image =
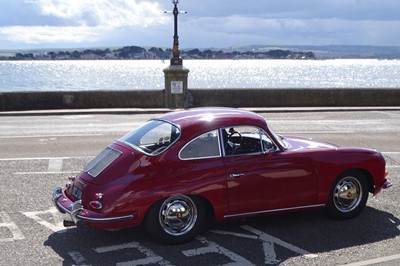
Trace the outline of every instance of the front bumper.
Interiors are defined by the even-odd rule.
[[[134,215],[130,215],[115,217],[103,217],[99,214],[83,208],[82,201],[80,200],[74,202],[69,199],[64,193],[61,187],[58,187],[53,190],[52,195],[52,200],[55,206],[61,213],[69,215],[71,221],[75,224],[79,221],[94,223],[110,223],[125,221],[134,219]],[[63,224],[68,224],[67,222]]]
[[[395,184],[391,181],[386,179],[382,187],[384,189],[386,189],[391,187]]]

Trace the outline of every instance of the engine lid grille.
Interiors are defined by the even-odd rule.
[[[108,147],[104,150],[91,161],[83,170],[85,172],[95,178],[96,177],[102,172],[122,154],[122,152],[121,151],[114,149],[110,147]]]

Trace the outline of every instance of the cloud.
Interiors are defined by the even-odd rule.
[[[42,15],[61,18],[73,24],[76,24],[90,26],[99,26],[99,25],[111,27],[136,26],[140,25],[144,27],[167,23],[167,19],[164,15],[162,10],[157,2],[130,0],[95,0],[71,0],[67,1],[63,0],[30,0],[26,2],[35,5],[40,9]]]
[[[396,0],[287,0],[283,1],[269,0],[252,0],[251,3],[241,0],[218,1],[214,0],[185,0],[179,2],[179,10],[187,10],[188,14],[179,16],[180,48],[194,48],[223,47],[237,45],[260,44],[339,44],[396,45],[400,44],[400,18],[398,14],[400,7],[400,1]],[[3,2],[0,11],[0,44],[2,48],[59,47],[95,47],[132,45],[170,47],[172,43],[173,27],[172,15],[165,15],[163,11],[173,9],[173,4],[168,0],[14,0]]]
[[[251,0],[251,2],[240,0],[219,1],[213,0],[188,0],[180,2],[180,6],[189,12],[190,16],[201,17],[224,17],[236,15],[257,17],[266,18],[285,18],[300,19],[335,18],[349,20],[399,20],[398,10],[400,10],[400,1],[396,0],[287,0],[283,1],[269,0]]]
[[[189,35],[189,31],[196,35],[206,39],[201,41],[202,47],[212,46],[217,47],[224,43],[230,45],[275,44],[307,45],[312,44],[325,45],[340,44],[344,45],[348,44],[361,45],[398,45],[398,34],[391,34],[394,32],[399,32],[400,26],[400,21],[350,20],[335,18],[312,18],[308,19],[288,18],[258,18],[234,15],[226,17],[215,17],[199,18],[195,20],[188,21],[183,28],[182,39]],[[189,47],[196,47],[196,44],[188,42]],[[197,29],[195,34],[192,29]]]
[[[74,27],[61,27],[39,26],[31,26],[29,27],[19,26],[0,27],[0,36],[2,36],[9,41],[16,42],[22,42],[28,44],[52,43],[63,42],[67,42],[78,43],[84,41],[91,41],[93,42],[98,41],[101,37],[103,32],[101,28],[93,28],[84,26]]]
[[[0,28],[0,38],[12,42],[29,44],[52,43],[62,42],[81,43],[85,42],[92,43],[106,39],[115,32],[118,32],[130,27],[140,27],[141,29],[166,24],[170,22],[169,18],[165,15],[159,4],[155,2],[132,0],[92,0],[28,0],[23,3],[37,9],[41,18],[41,25],[31,25],[6,26]],[[45,16],[49,22],[51,20],[53,25],[42,25]]]

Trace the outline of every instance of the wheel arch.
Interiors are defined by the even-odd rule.
[[[328,203],[326,207],[327,213],[334,219],[343,220],[352,218],[360,214],[364,208],[368,199],[368,195],[371,189],[371,181],[369,180],[371,175],[365,170],[357,168],[344,170],[338,175],[333,183],[330,191]]]
[[[200,195],[192,194],[173,194],[175,195],[171,195],[165,196],[152,203],[147,209],[143,219],[142,222],[146,220],[148,216],[148,214],[151,208],[157,204],[164,201],[170,197],[175,196],[181,195],[189,197],[196,200],[201,201],[204,205],[206,209],[207,213],[207,219],[210,219],[215,220],[215,212],[214,208],[212,204],[207,198]]]
[[[210,220],[215,221],[215,212],[214,208],[212,204],[207,198],[200,195],[192,195],[188,194],[190,195],[185,195],[193,198],[194,198],[200,201],[204,204],[205,208],[206,208],[207,220]]]
[[[368,189],[370,193],[374,193],[375,189],[375,187],[374,180],[372,175],[368,170],[361,168],[353,168],[351,169],[347,169],[341,172],[338,176],[341,176],[354,173],[359,173],[363,175],[365,177],[368,184]]]
[[[209,215],[211,204],[204,198],[199,196],[187,194],[172,194],[157,201],[151,205],[145,215],[144,224],[149,235],[158,242],[168,244],[181,244],[192,240],[206,228],[207,224],[212,216]]]

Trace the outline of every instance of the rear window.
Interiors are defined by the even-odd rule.
[[[157,120],[151,120],[142,126],[124,136],[119,140],[146,154],[154,156],[160,154],[169,148],[172,144],[176,142],[180,135],[180,129],[175,125],[165,121]]]

